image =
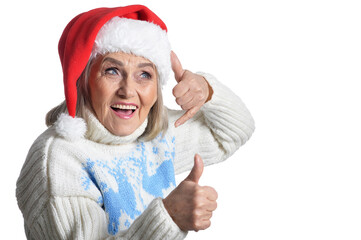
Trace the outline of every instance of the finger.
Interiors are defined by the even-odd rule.
[[[191,108],[190,107],[188,108],[183,108],[183,105],[189,104],[189,103],[193,102],[193,94],[189,91],[187,92],[182,96],[177,98],[176,99],[176,103],[181,106],[183,110],[187,110]]]
[[[202,105],[198,103],[200,102],[197,100],[196,99],[193,95],[190,100],[186,103],[182,104],[181,106],[183,110],[187,110],[187,111],[195,107],[198,107],[199,110]],[[192,118],[194,116],[193,114]]]
[[[185,71],[182,66],[179,59],[178,58],[176,54],[172,51],[171,52],[171,66],[174,73],[175,78],[177,82],[180,82]]]
[[[208,218],[207,220],[203,220],[199,226],[198,225],[198,230],[204,230],[210,227],[211,226],[211,222]]]
[[[205,211],[205,212],[202,217],[203,220],[208,220],[212,218],[213,214],[213,212],[211,211]]]
[[[187,85],[186,81],[182,81],[180,82],[174,87],[172,91],[173,95],[177,98],[177,97],[181,97],[182,96],[190,90],[190,88],[188,84]]]
[[[213,212],[211,211],[202,211],[202,213],[197,215],[196,217],[199,223],[203,223],[201,222],[205,220],[210,220],[213,214]]]
[[[175,127],[177,127],[183,124],[190,119],[197,113],[200,108],[199,106],[196,106],[192,108],[185,112],[185,114],[180,117],[175,123]]]
[[[203,172],[204,166],[204,164],[202,158],[197,154],[195,154],[194,161],[194,165],[190,173],[185,180],[194,182],[198,184],[200,178]]]
[[[205,220],[204,223],[204,230],[210,227],[211,225],[211,221],[209,220]]]
[[[209,201],[206,206],[205,209],[210,212],[215,211],[217,208],[217,202],[215,201]]]
[[[216,201],[218,198],[218,194],[215,189],[209,186],[205,186],[201,187],[203,188],[207,195],[207,198],[211,201]]]

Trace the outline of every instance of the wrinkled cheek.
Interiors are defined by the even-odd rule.
[[[139,93],[143,100],[144,105],[150,108],[151,108],[156,101],[158,96],[157,93],[157,84],[154,85],[148,86],[140,90],[142,91]]]
[[[149,112],[144,108],[143,108],[139,110],[139,114],[138,114],[140,122],[139,125],[143,122],[148,115]]]
[[[97,104],[94,105],[96,106],[93,106],[96,116],[100,122],[104,125],[106,125],[107,122],[109,122],[109,110],[107,109],[107,105],[99,103]]]
[[[141,97],[141,103],[142,107],[140,110],[139,117],[140,115],[141,120],[143,120],[147,117],[149,113],[151,108],[152,108],[156,101],[158,96],[157,95],[157,88],[153,86],[152,87],[145,89],[143,89],[142,93],[138,94],[143,97]]]

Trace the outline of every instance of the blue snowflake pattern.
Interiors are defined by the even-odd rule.
[[[163,197],[171,189],[175,187],[175,183],[174,168],[173,164],[175,151],[174,137],[168,141],[160,135],[152,141],[147,143],[141,142],[136,146],[136,148],[125,157],[116,157],[111,160],[93,160],[89,158],[83,164],[83,170],[87,173],[82,178],[82,185],[84,190],[88,190],[92,184],[101,191],[102,197],[98,199],[98,203],[102,205],[107,214],[109,219],[108,232],[114,235],[120,231],[127,229],[131,224],[142,212],[150,202],[149,198]],[[154,155],[160,156],[158,161],[154,161]],[[150,155],[150,159],[146,158]]]

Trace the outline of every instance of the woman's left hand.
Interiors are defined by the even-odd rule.
[[[195,115],[203,105],[205,103],[210,100],[213,93],[212,89],[204,77],[200,75],[191,72],[187,70],[184,70],[176,54],[172,50],[171,55],[171,59],[172,69],[174,73],[175,78],[178,83],[173,89],[173,95],[175,96],[177,104],[180,105],[183,110],[186,110],[186,113],[179,118],[175,123],[176,127],[180,126]]]

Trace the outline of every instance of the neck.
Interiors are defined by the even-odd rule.
[[[125,136],[117,136],[108,131],[99,121],[96,117],[90,110],[86,110],[85,119],[87,126],[86,138],[95,142],[111,145],[118,145],[130,143],[135,142],[144,132],[147,126],[147,118],[132,134]]]

